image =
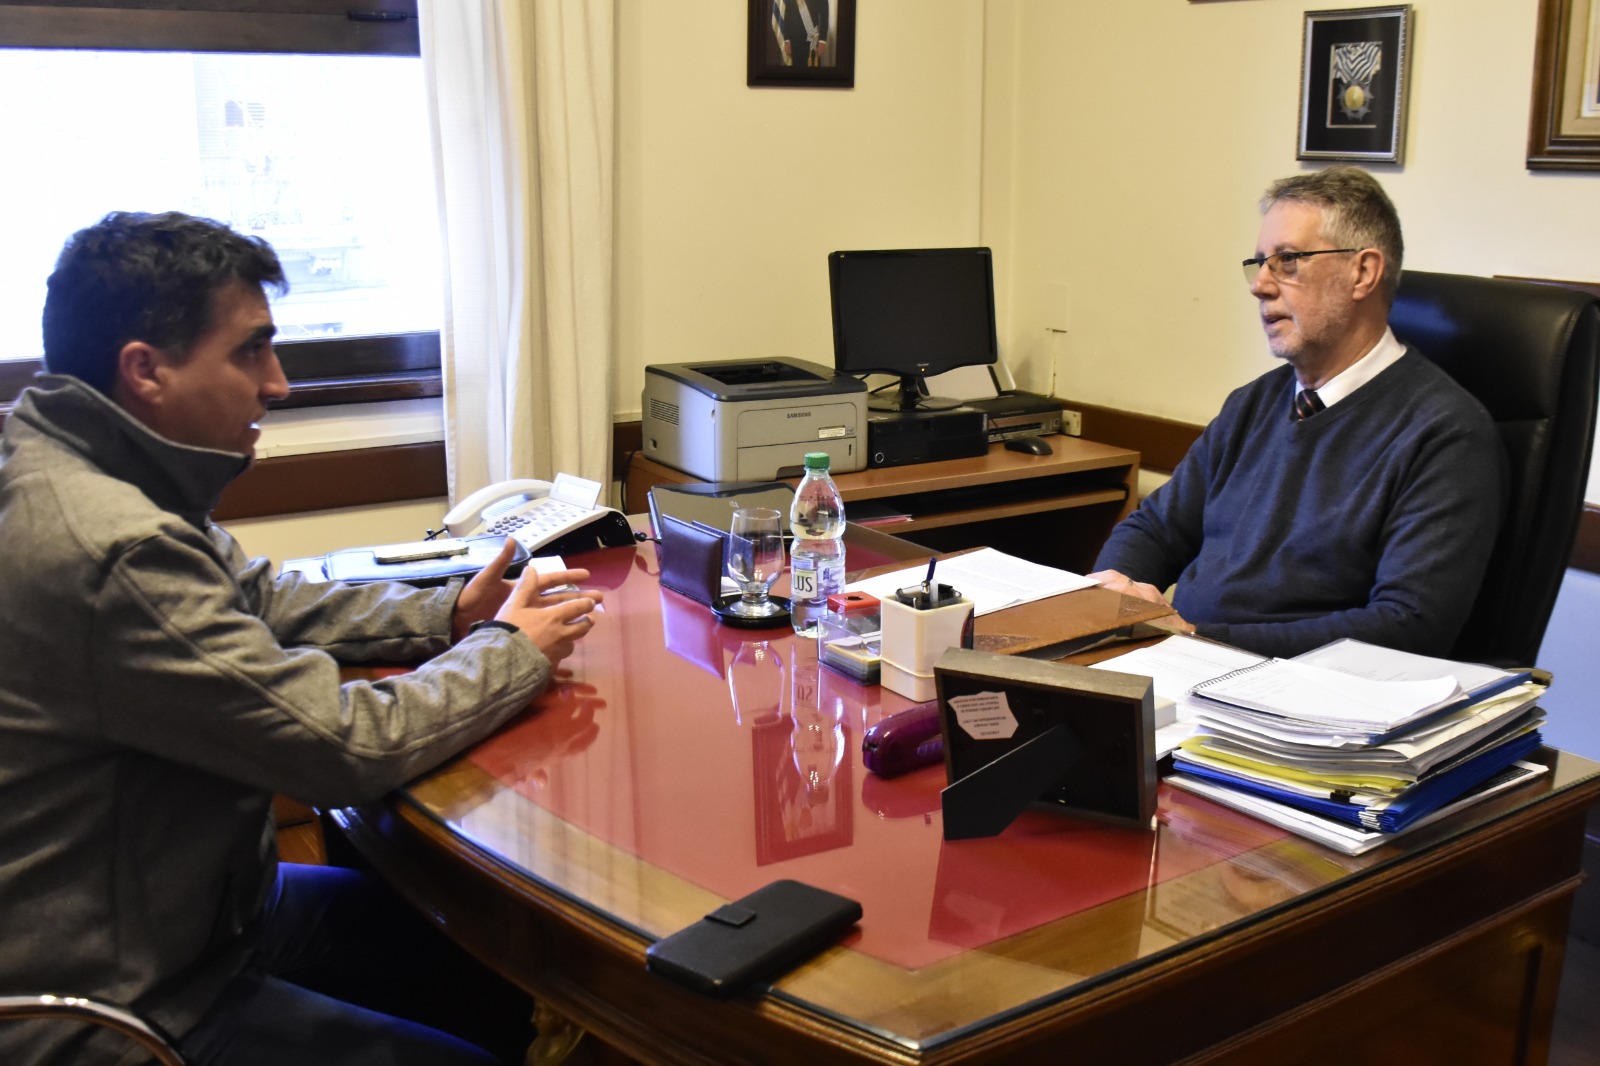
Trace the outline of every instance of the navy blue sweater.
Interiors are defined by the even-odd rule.
[[[1475,599],[1501,520],[1508,468],[1497,431],[1481,405],[1431,362],[1409,349],[1400,360],[1340,402],[1305,422],[1289,421],[1294,371],[1285,364],[1233,393],[1166,483],[1112,532],[1095,565],[1164,588],[1177,581],[1173,607],[1204,636],[1268,655],[1291,656],[1345,636],[1422,654],[1447,654]]]

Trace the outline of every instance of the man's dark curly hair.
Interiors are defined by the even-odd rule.
[[[238,281],[282,295],[289,288],[276,253],[264,240],[239,234],[221,223],[180,213],[115,212],[70,237],[50,275],[43,317],[44,365],[49,372],[73,375],[109,395],[113,390],[119,353],[128,342],[141,340],[183,359],[191,346],[210,326],[214,293]]]

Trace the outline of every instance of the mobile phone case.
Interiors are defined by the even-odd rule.
[[[647,968],[711,996],[726,997],[756,982],[773,978],[832,943],[861,918],[862,912],[859,902],[795,880],[779,880],[720,908],[682,930],[660,940],[647,951]]]

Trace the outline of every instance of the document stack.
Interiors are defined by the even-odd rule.
[[[1540,747],[1543,715],[1535,703],[1544,689],[1527,674],[1399,652],[1344,639],[1291,660],[1266,659],[1193,686],[1189,703],[1197,729],[1173,754],[1172,785],[1210,797],[1350,854],[1359,854],[1417,826],[1544,772],[1544,766],[1524,760]]]

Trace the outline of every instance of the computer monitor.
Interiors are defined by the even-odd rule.
[[[880,410],[909,410],[959,406],[959,401],[928,397],[924,378],[965,366],[995,364],[998,360],[991,252],[987,247],[967,248],[837,251],[828,256],[837,372],[852,375],[879,373],[898,375],[898,388],[889,396],[869,395],[869,407]]]

